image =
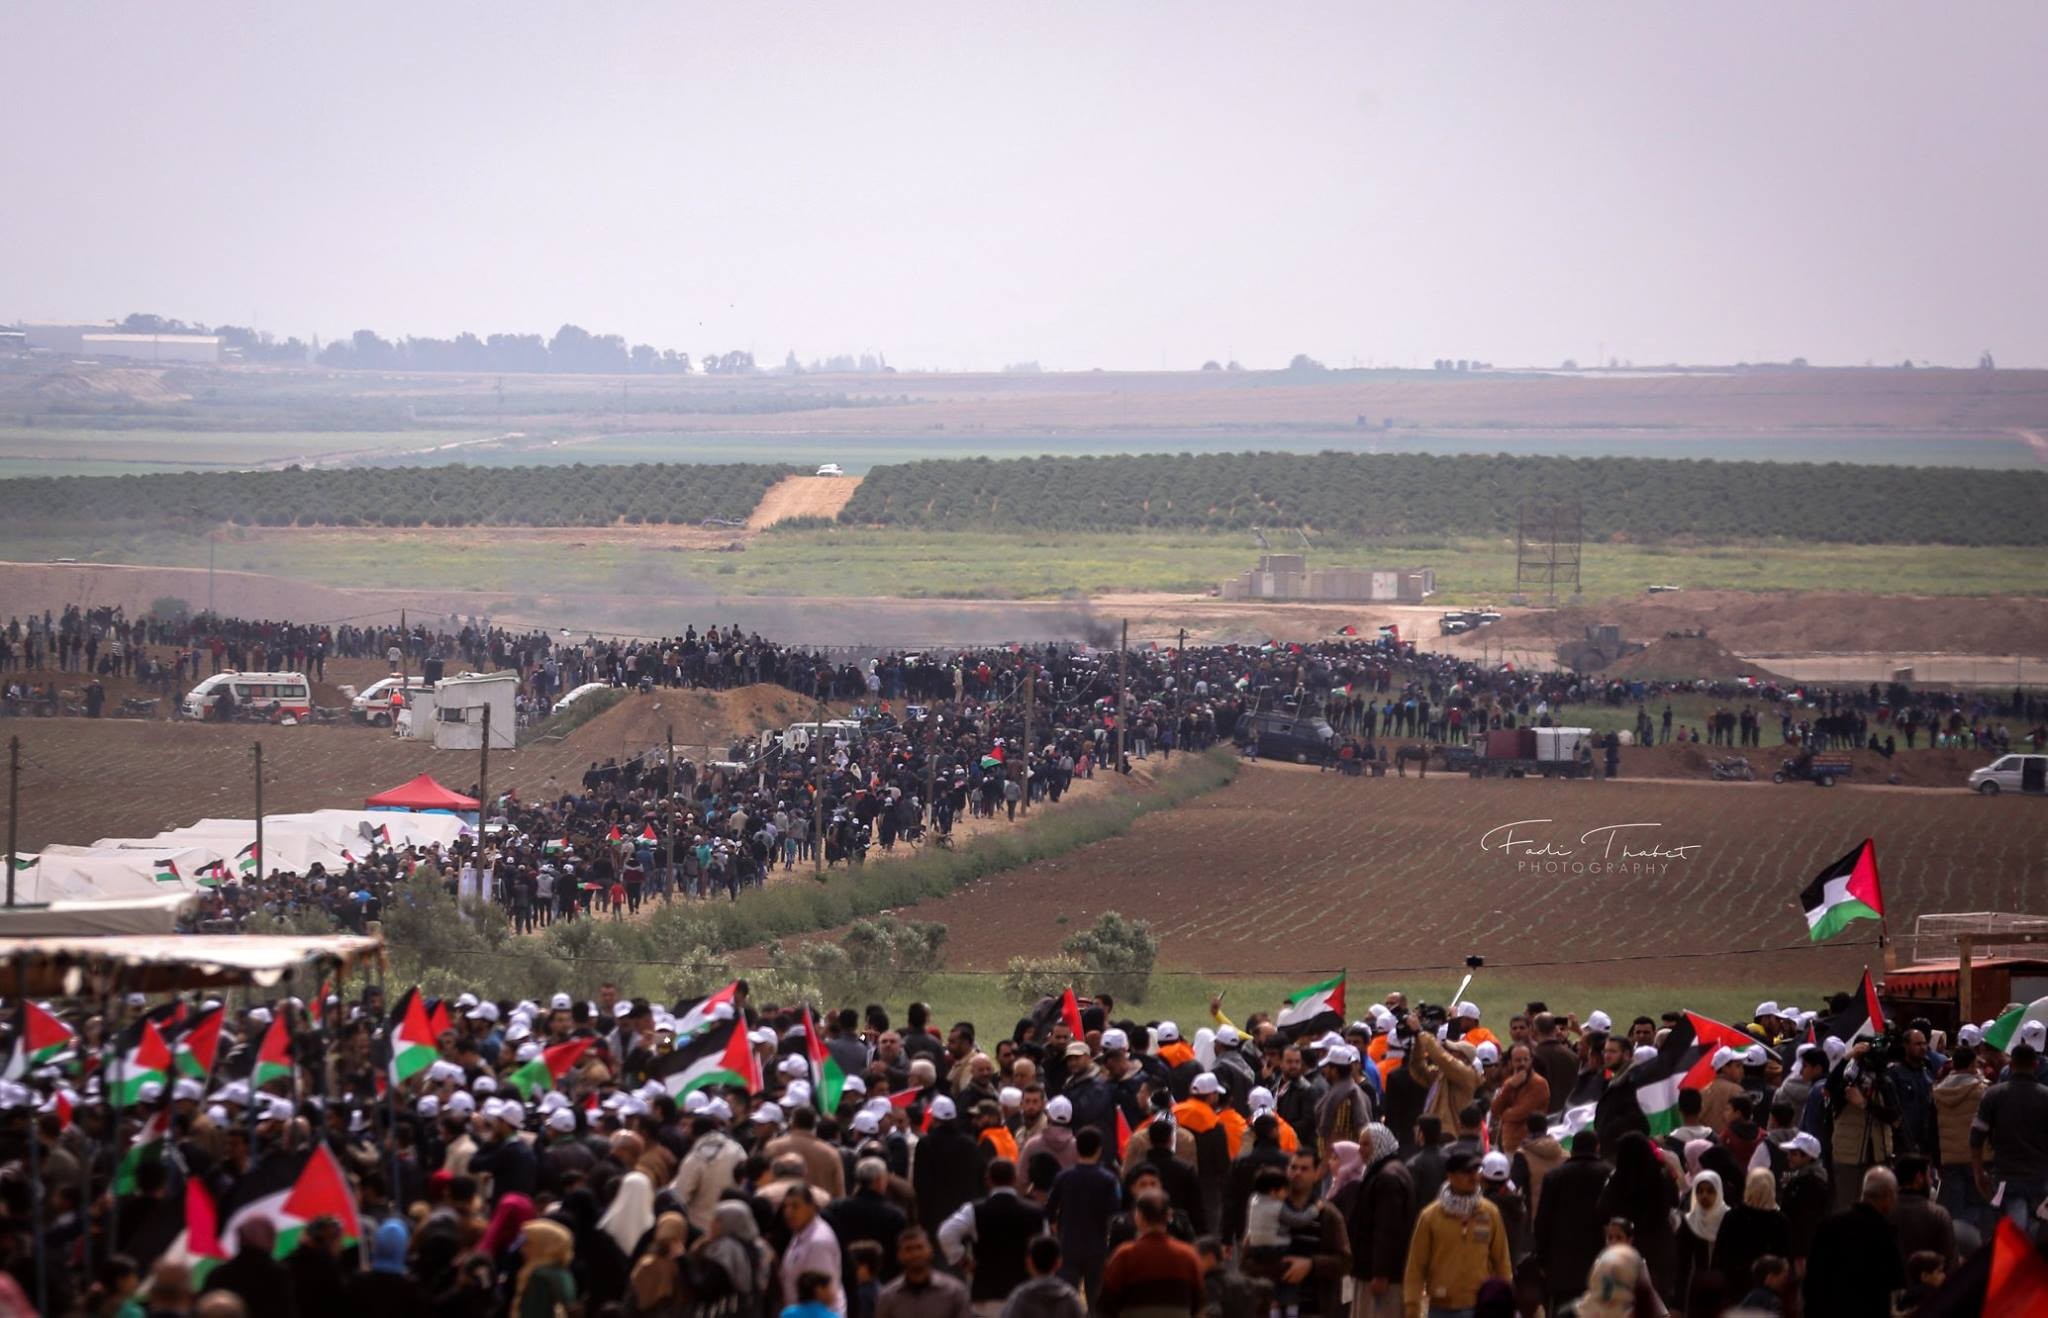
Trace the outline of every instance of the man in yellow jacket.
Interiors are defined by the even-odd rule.
[[[1461,1149],[1446,1158],[1444,1184],[1436,1201],[1422,1209],[1409,1246],[1403,1288],[1406,1318],[1467,1318],[1473,1311],[1481,1285],[1489,1279],[1510,1280],[1511,1264],[1504,1223],[1499,1210],[1479,1192],[1479,1157]]]

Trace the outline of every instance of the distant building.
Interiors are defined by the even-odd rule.
[[[157,363],[214,364],[222,359],[222,342],[219,336],[183,333],[126,333],[112,322],[84,323],[28,323],[21,326],[26,348],[67,356]]]
[[[15,354],[27,351],[27,341],[26,334],[23,330],[0,327],[0,353]]]
[[[80,355],[157,363],[215,364],[221,356],[221,338],[213,335],[181,334],[137,334],[107,332],[81,334]]]
[[[1219,584],[1218,595],[1226,600],[1294,600],[1310,602],[1364,602],[1419,603],[1435,592],[1434,571],[1430,568],[1377,569],[1340,567],[1307,569],[1304,556],[1296,554],[1263,554],[1256,568]]]

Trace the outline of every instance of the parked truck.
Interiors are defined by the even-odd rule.
[[[1583,776],[1581,748],[1594,746],[1595,732],[1589,728],[1525,727],[1488,731],[1482,753],[1473,760],[1470,771],[1474,777],[1493,776],[1520,777],[1533,776],[1570,778]]]

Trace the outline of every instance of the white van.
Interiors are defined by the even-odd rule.
[[[2007,754],[1987,766],[1973,771],[1968,778],[1968,788],[1986,796],[1994,796],[2004,791],[2041,795],[2048,794],[2048,754]]]
[[[843,477],[845,474],[841,464],[828,462],[820,465],[815,474],[819,477]]]
[[[403,681],[406,701],[409,706],[417,694],[431,689],[430,684],[422,677],[416,675],[403,678],[394,675],[380,679],[352,698],[350,705],[352,717],[357,721],[381,727],[390,725],[391,719],[390,701],[392,693]]]
[[[184,696],[181,706],[182,713],[188,718],[205,719],[216,717],[216,705],[223,689],[230,690],[237,714],[253,708],[272,716],[287,716],[303,721],[311,717],[310,683],[302,672],[237,672],[229,671],[204,678]]]

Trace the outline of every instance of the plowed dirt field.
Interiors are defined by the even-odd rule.
[[[1982,800],[1957,790],[1667,783],[1351,779],[1261,764],[1221,791],[1139,821],[1130,832],[1065,858],[979,882],[956,895],[903,913],[948,924],[949,967],[999,969],[1012,956],[1049,954],[1065,936],[1111,908],[1153,922],[1163,967],[1285,976],[1301,967],[1347,966],[1353,972],[1456,965],[1465,954],[1485,955],[1493,967],[1563,968],[1578,982],[1640,982],[1645,975],[1715,984],[1756,982],[1773,974],[1852,981],[1863,964],[1879,965],[1874,924],[1855,925],[1838,946],[1809,947],[1796,898],[1811,876],[1867,836],[1875,838],[1893,930],[1904,934],[1923,911],[2041,910],[2048,901],[2048,812],[2039,801]],[[1624,849],[1677,853],[1631,858]]]

